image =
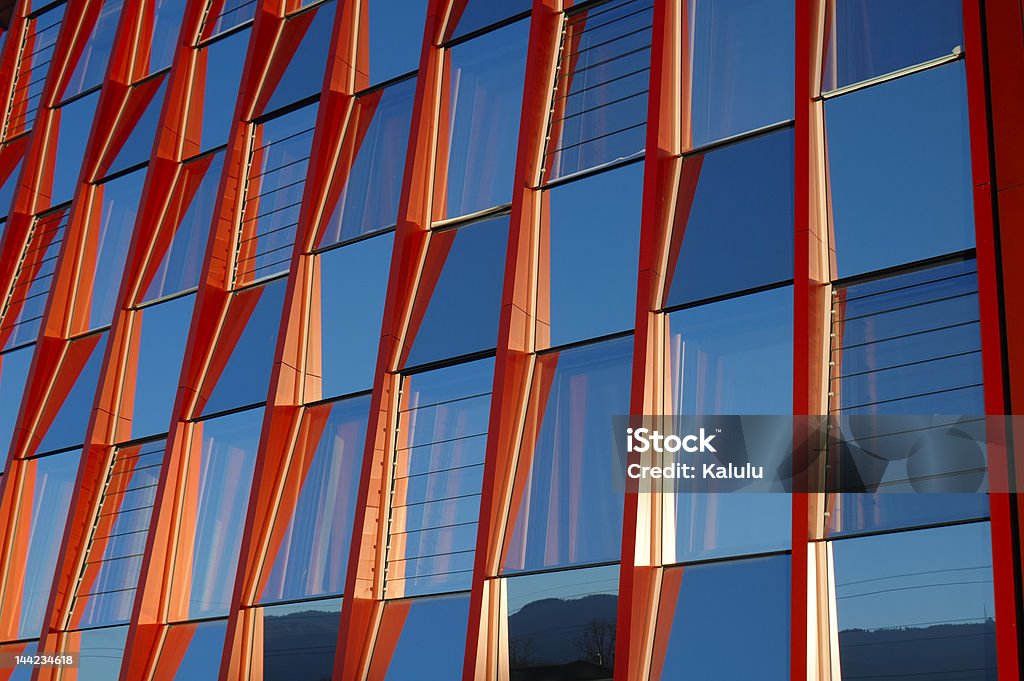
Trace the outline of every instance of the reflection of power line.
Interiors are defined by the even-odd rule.
[[[991,569],[991,564],[969,567],[940,569],[903,573],[895,575],[855,580],[836,584],[837,589],[850,585],[870,582],[875,581],[881,581],[906,577],[949,572],[964,571],[983,569]]]
[[[897,624],[893,624],[865,631],[875,631],[880,629],[916,628],[944,624],[956,624],[969,622],[980,623],[991,621],[986,617],[969,617],[971,618],[935,620],[935,621]]]
[[[992,580],[978,580],[976,581],[971,581],[951,582],[890,588],[857,594],[853,594],[837,596],[837,600],[847,599],[893,592],[940,587],[944,587],[977,584],[990,584]]]
[[[878,641],[872,642],[839,644],[841,649],[847,648],[871,646],[886,645],[903,646],[912,643],[949,639],[976,637],[982,636],[987,637],[996,635],[994,629],[988,631],[945,635],[946,636],[922,636],[898,640]],[[840,631],[840,637],[845,632]]]
[[[985,667],[954,670],[938,670],[926,672],[903,672],[897,675],[900,678],[933,676],[939,674],[951,675],[969,673],[983,673],[995,670],[997,668],[990,666]],[[843,678],[847,680],[854,679],[892,679],[894,675],[890,673],[882,673],[884,674],[860,675],[852,675],[844,674]]]

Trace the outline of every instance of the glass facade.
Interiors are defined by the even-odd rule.
[[[1016,3],[946,0],[22,0],[0,8],[0,680],[181,681],[651,681],[677,679],[1018,681],[1024,662],[1020,526],[1024,502],[1006,490],[1019,471],[1011,413],[1024,399],[1020,314],[1024,165],[1020,133],[1024,11]],[[753,493],[665,478],[643,492],[628,486],[621,419],[644,414],[683,429],[701,419],[769,419],[798,440],[771,465],[797,474]],[[7,654],[80,652],[76,669],[6,668]],[[939,437],[957,437],[953,456],[939,449]],[[829,427],[803,434],[805,415]]]

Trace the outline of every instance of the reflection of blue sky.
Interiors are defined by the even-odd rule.
[[[137,438],[167,431],[172,407],[176,394],[195,295],[187,295],[142,310],[138,315],[139,355],[132,421],[132,437]]]
[[[206,74],[202,104],[201,150],[210,150],[227,142],[239,88],[251,28],[247,28],[217,41],[202,50],[201,62],[205,64]]]
[[[77,671],[76,681],[109,681],[117,678],[121,664],[128,631],[128,625],[115,627],[81,631],[80,636],[80,665]]]
[[[227,620],[219,620],[190,625],[180,625],[194,628],[188,647],[174,677],[174,681],[195,681],[199,679],[215,679],[222,655],[227,626]]]
[[[269,112],[312,95],[319,93],[322,87],[333,25],[336,2],[327,2],[311,11],[314,16],[303,32],[301,41],[264,109]],[[307,16],[301,15],[295,19],[289,20],[284,31],[295,31],[293,22],[309,20]],[[280,52],[278,58],[284,58],[285,53]]]
[[[416,70],[418,66],[428,2],[424,0],[390,0],[386,2],[369,2],[368,32],[370,85],[377,84]]]
[[[34,346],[29,346],[0,355],[0,473],[6,463],[6,456],[13,434],[29,369],[34,351]]]
[[[37,448],[36,452],[45,452],[82,444],[95,395],[107,339],[107,333],[103,332],[98,338],[90,336],[72,340],[70,344],[95,344],[90,353],[75,382]],[[67,377],[74,369],[71,362],[66,360],[61,369]]]
[[[467,0],[461,15],[451,35],[451,39],[456,39],[469,33],[486,27],[503,20],[524,12],[529,12],[531,8],[531,0]]]
[[[412,679],[419,681],[450,681],[461,678],[469,610],[469,595],[451,597],[429,598],[413,600],[385,677],[384,681],[406,681]]]

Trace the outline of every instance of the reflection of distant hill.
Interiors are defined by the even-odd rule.
[[[339,614],[320,611],[307,611],[278,616],[267,616],[264,620],[265,649],[264,654],[264,681],[330,681],[334,655],[338,634]]]
[[[605,594],[596,594],[576,599],[549,598],[531,602],[509,617],[509,636],[511,681],[597,681],[611,678],[613,666],[617,596]]]
[[[873,681],[905,681],[908,677],[925,681],[996,681],[994,620],[982,622],[961,624],[946,624],[923,627],[870,630],[851,629],[839,632],[839,641],[843,681],[857,681],[864,678]]]

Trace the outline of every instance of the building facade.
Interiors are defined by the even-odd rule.
[[[1021,678],[1021,519],[1010,431],[995,426],[1024,399],[1024,271],[1016,262],[1024,252],[1024,8],[1012,0],[18,0],[0,3],[0,448],[0,656],[77,652],[76,667],[0,665],[0,680],[539,681],[543,679],[1012,680]],[[981,480],[971,491],[907,491],[935,475],[927,452],[873,492],[798,488],[755,494],[622,492],[612,421],[625,414],[955,418],[957,425],[984,422],[988,446],[966,467]]]

